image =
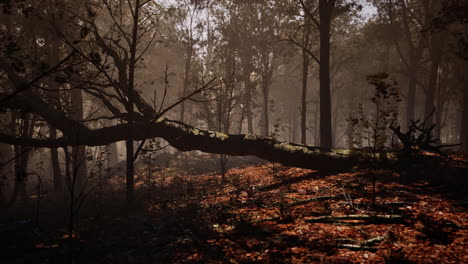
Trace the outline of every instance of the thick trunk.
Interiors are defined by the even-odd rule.
[[[331,105],[330,80],[330,38],[331,16],[331,11],[334,7],[334,3],[328,3],[328,1],[320,0],[319,4],[320,20],[320,70],[319,74],[320,78],[320,146],[328,149],[332,148],[332,142]]]
[[[128,103],[127,107],[129,116],[128,122],[129,128],[126,134],[127,135],[126,142],[126,197],[128,206],[134,204],[134,175],[135,169],[134,165],[135,159],[133,140],[134,128],[134,105],[135,99],[139,98],[135,90],[135,78],[136,56],[138,36],[139,25],[140,5],[140,1],[136,0],[134,13],[133,18],[132,40],[130,50],[130,55],[128,75],[128,83],[126,83],[128,91]]]
[[[139,140],[158,137],[163,138],[174,147],[182,151],[198,150],[202,152],[224,154],[235,156],[242,156],[253,155],[269,161],[282,163],[283,165],[314,169],[329,169],[346,170],[354,166],[355,160],[352,156],[339,154],[335,151],[329,151],[323,148],[306,146],[287,142],[282,142],[254,135],[232,135],[218,132],[201,130],[181,122],[164,119],[152,123],[140,122],[135,123],[131,126],[127,124],[117,125],[112,127],[94,130],[90,131],[84,135],[78,135],[71,140],[67,138],[60,138],[56,140],[44,139],[17,139],[8,135],[0,134],[0,138],[4,143],[30,145],[37,147],[57,147],[78,144],[92,146],[99,146],[127,139],[130,129],[133,140]],[[133,169],[132,164],[128,163],[129,168]],[[134,147],[131,143],[127,147]]]

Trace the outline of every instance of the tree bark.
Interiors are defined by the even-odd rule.
[[[269,161],[281,163],[285,165],[320,170],[325,169],[348,170],[356,163],[356,157],[345,154],[340,154],[340,151],[334,150],[329,151],[323,148],[300,145],[292,143],[276,141],[270,138],[251,135],[232,135],[218,132],[201,130],[181,122],[162,119],[152,123],[142,122],[137,122],[132,125],[126,124],[116,125],[111,127],[93,130],[81,134],[53,140],[49,139],[20,139],[4,134],[0,134],[0,141],[11,144],[18,144],[37,147],[58,147],[76,145],[100,146],[127,139],[130,129],[133,140],[140,140],[158,137],[163,138],[174,147],[182,151],[198,150],[203,152],[242,156],[253,155]]]
[[[320,68],[319,72],[320,78],[320,146],[331,150],[333,142],[332,138],[331,109],[330,77],[330,33],[332,14],[335,4],[335,0],[320,0],[319,3],[320,25]]]

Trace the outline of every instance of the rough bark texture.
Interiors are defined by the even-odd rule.
[[[92,146],[106,145],[115,142],[127,139],[131,128],[133,140],[141,140],[147,138],[159,137],[165,139],[174,147],[182,151],[199,150],[203,152],[225,154],[239,156],[253,155],[274,162],[279,162],[285,165],[314,169],[328,169],[347,170],[355,164],[355,159],[349,155],[341,154],[337,151],[325,152],[319,148],[285,142],[281,142],[268,138],[251,135],[235,135],[203,130],[175,121],[164,119],[151,123],[134,123],[132,127],[126,124],[89,131],[69,138],[60,138],[56,140],[46,139],[17,139],[9,135],[0,134],[1,141],[11,144],[18,144],[31,145],[37,147],[58,147],[78,144]]]

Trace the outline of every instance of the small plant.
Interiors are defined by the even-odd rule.
[[[368,83],[372,85],[375,90],[371,100],[374,109],[366,112],[362,104],[358,104],[358,112],[356,117],[352,117],[348,120],[351,122],[352,126],[358,128],[353,130],[360,130],[363,135],[364,133],[363,139],[367,141],[367,146],[363,150],[370,154],[372,158],[375,162],[378,159],[385,159],[390,137],[389,130],[398,117],[398,105],[401,101],[397,88],[397,81],[390,79],[388,73],[379,73],[377,74],[369,75],[367,78]]]
[[[353,128],[354,131],[359,131],[364,135],[362,139],[367,140],[367,146],[361,150],[364,156],[363,169],[369,172],[372,178],[372,203],[375,210],[376,206],[376,176],[379,169],[386,166],[388,147],[390,140],[389,130],[398,117],[398,105],[401,101],[397,88],[397,82],[389,78],[388,73],[378,73],[367,76],[367,81],[375,90],[371,100],[373,109],[366,112],[362,104],[359,103],[357,117],[351,117],[349,121],[355,129]]]
[[[163,149],[168,146],[162,146],[158,140],[154,139],[151,139],[146,142],[142,142],[140,146],[141,151],[142,159],[147,169],[147,177],[145,181],[147,189],[147,200],[152,202],[153,196],[153,189],[154,185],[152,177],[154,172],[157,170],[163,170],[160,168],[154,168],[153,162],[154,158],[154,153]],[[164,180],[164,173],[163,175],[163,182]]]

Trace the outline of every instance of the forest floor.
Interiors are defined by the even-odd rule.
[[[88,203],[81,214],[73,240],[68,239],[63,216],[53,212],[58,208],[44,198],[40,212],[30,224],[20,223],[30,227],[18,229],[9,241],[3,237],[0,263],[63,263],[71,255],[75,263],[468,263],[468,197],[462,193],[452,193],[448,188],[421,181],[402,185],[398,174],[383,171],[377,172],[374,206],[372,178],[364,173],[345,173],[325,172],[285,167],[270,163],[229,169],[224,183],[216,172],[199,174],[162,167],[154,168],[149,178],[147,168],[142,167],[137,176],[138,205],[129,210],[124,207],[123,177],[110,179],[101,194],[88,197]],[[14,219],[26,219],[30,211],[17,209]],[[198,159],[214,160],[214,156],[201,155]],[[70,251],[70,240],[74,243]]]

